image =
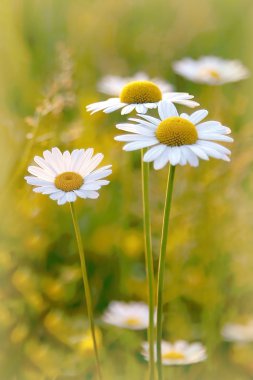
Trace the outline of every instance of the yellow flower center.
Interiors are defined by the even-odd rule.
[[[84,180],[80,174],[73,172],[65,172],[61,174],[59,174],[55,179],[55,183],[54,181],[56,188],[57,188],[63,191],[67,192],[75,190],[77,190],[83,185],[84,181]]]
[[[185,359],[185,355],[183,353],[176,351],[171,351],[169,352],[164,353],[166,354],[162,354],[162,359],[167,359],[176,360]]]
[[[204,75],[209,75],[211,78],[216,79],[220,79],[220,75],[219,72],[215,71],[217,70],[211,69],[204,69],[203,72]]]
[[[159,102],[162,98],[162,94],[158,86],[155,84],[149,81],[133,81],[124,86],[121,92],[120,97],[121,102],[124,103],[134,104],[151,103]]]
[[[139,326],[140,320],[138,318],[130,317],[132,318],[128,318],[126,321],[126,324],[129,326],[134,327]]]
[[[193,144],[197,141],[198,137],[197,131],[195,125],[191,122],[183,118],[179,117],[169,117],[161,122],[158,126],[156,132],[156,136],[160,143],[173,147],[176,146],[189,145]]]

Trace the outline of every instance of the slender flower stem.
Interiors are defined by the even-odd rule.
[[[149,380],[154,380],[155,378],[154,348],[155,339],[154,318],[154,273],[152,251],[151,228],[150,215],[149,192],[149,163],[143,162],[144,150],[142,150],[142,155],[141,159],[142,165],[142,186],[143,208],[144,233],[145,245],[145,252],[146,270],[148,282],[148,292],[149,314],[149,326],[148,330],[149,350]]]
[[[72,202],[69,203],[74,229],[80,258],[81,266],[85,296],[87,307],[88,316],[89,320],[92,337],[94,350],[96,359],[98,379],[102,380],[102,375],[101,371],[97,345],[95,333],[95,327],[92,307],[90,287],[89,285],[88,278],[87,270],[83,246],[80,230],[78,223],[74,206]]]
[[[170,214],[173,186],[175,170],[175,166],[171,165],[169,171],[167,186],[163,222],[161,243],[158,272],[157,298],[157,357],[157,361],[158,379],[163,380],[162,359],[161,351],[162,331],[162,322],[163,300],[164,274],[165,268],[166,246],[167,248],[168,232]]]

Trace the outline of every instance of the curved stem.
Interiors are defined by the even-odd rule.
[[[144,150],[142,150],[142,155],[141,159],[142,165],[142,187],[143,209],[144,238],[145,242],[145,253],[146,271],[148,282],[148,293],[149,315],[148,340],[149,342],[149,379],[154,380],[155,378],[154,348],[155,339],[154,322],[154,273],[152,251],[151,228],[150,216],[149,193],[149,164],[143,161]]]
[[[94,319],[92,307],[90,287],[89,285],[88,278],[87,270],[83,246],[80,230],[77,219],[75,211],[74,204],[70,202],[69,204],[76,238],[80,259],[82,273],[85,296],[87,306],[87,310],[90,326],[92,337],[94,350],[96,359],[98,379],[102,380],[102,376],[101,372],[100,363],[98,352],[97,341],[96,343],[95,328]]]
[[[166,195],[164,210],[163,224],[162,231],[161,244],[159,261],[158,274],[157,297],[157,361],[158,379],[163,380],[162,361],[161,349],[162,335],[162,322],[163,300],[164,274],[165,268],[165,263],[166,251],[168,236],[168,231],[170,214],[172,197],[174,178],[175,170],[175,166],[171,165],[169,171],[167,186]]]

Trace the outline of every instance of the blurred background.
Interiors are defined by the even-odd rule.
[[[208,347],[207,362],[186,368],[165,368],[166,378],[197,380],[249,380],[253,378],[253,344],[226,343],[221,336],[222,326],[228,322],[244,323],[253,317],[253,287],[252,138],[252,78],[243,82],[216,87],[191,83],[173,73],[171,63],[186,56],[215,55],[230,59],[239,59],[252,71],[253,0],[122,0],[1,0],[0,15],[1,32],[0,37],[0,120],[1,130],[0,149],[1,181],[0,304],[0,379],[5,380],[37,380],[94,379],[94,363],[85,311],[79,262],[68,206],[60,207],[46,196],[33,193],[23,178],[33,157],[54,146],[66,149],[94,147],[105,154],[104,164],[113,164],[112,184],[102,189],[99,200],[76,201],[87,258],[105,379],[146,379],[148,366],[140,354],[140,343],[147,338],[145,332],[134,332],[104,325],[99,318],[111,300],[147,300],[143,243],[139,152],[131,154],[123,153],[121,144],[113,140],[116,133],[115,123],[124,119],[119,112],[108,115],[101,113],[89,116],[84,105],[107,98],[96,90],[97,81],[107,74],[129,76],[141,70],[153,77],[161,77],[173,84],[177,90],[191,93],[209,113],[211,120],[215,118],[231,128],[234,139],[231,164],[216,160],[201,163],[200,168],[182,167],[177,169],[166,272],[164,338],[168,340],[185,339],[191,341],[200,340]],[[157,265],[167,169],[157,172],[151,171],[152,225],[155,269]]]

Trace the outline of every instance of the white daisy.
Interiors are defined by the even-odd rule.
[[[43,152],[43,158],[35,155],[34,160],[38,166],[28,166],[28,172],[33,175],[24,177],[28,184],[35,186],[33,191],[37,193],[47,194],[51,199],[56,200],[59,205],[63,205],[67,202],[74,202],[77,197],[96,199],[99,195],[98,191],[103,185],[107,185],[109,181],[103,179],[111,174],[111,165],[104,166],[98,169],[94,170],[100,163],[103,158],[103,154],[99,153],[93,156],[93,148],[83,149],[76,149],[71,152],[67,151],[62,153],[59,149],[55,147],[51,151],[47,150]]]
[[[112,301],[109,305],[102,318],[103,321],[109,324],[120,327],[133,330],[139,330],[146,329],[149,324],[149,311],[148,307],[145,303],[139,302],[133,302],[125,303],[127,302]]]
[[[202,57],[196,60],[189,58],[185,58],[180,61],[174,62],[173,67],[174,71],[184,77],[194,82],[201,83],[206,83],[212,85],[219,85],[230,82],[234,82],[242,80],[249,76],[249,71],[240,61],[236,60],[226,60],[218,57],[212,56],[205,56],[207,57]]]
[[[229,323],[224,326],[222,330],[222,335],[226,341],[235,342],[242,342],[240,343],[249,342],[253,342],[253,320],[251,320],[246,324],[235,324]]]
[[[162,340],[161,350],[162,354],[162,365],[187,365],[196,363],[201,362],[207,359],[206,349],[202,344],[197,342],[193,343],[189,343],[183,340],[179,340],[174,343],[170,343]],[[142,354],[147,361],[149,360],[149,345],[146,341],[142,346]],[[155,359],[156,357],[156,346],[155,348]]]
[[[114,137],[116,141],[128,142],[122,149],[129,151],[150,147],[144,155],[144,162],[154,162],[154,168],[157,170],[162,168],[168,163],[175,165],[185,165],[188,163],[192,166],[196,167],[199,163],[199,158],[207,160],[211,157],[224,160],[229,161],[230,150],[214,141],[232,142],[234,140],[227,135],[232,131],[217,121],[200,122],[209,114],[206,110],[199,110],[190,115],[183,113],[179,115],[176,108],[173,104],[163,100],[158,107],[159,119],[146,115],[137,115],[141,118],[130,118],[129,120],[137,123],[130,123],[118,124],[117,128],[130,133]]]
[[[147,80],[131,81],[122,87],[119,97],[109,98],[108,100],[95,103],[86,106],[87,110],[93,114],[94,112],[102,111],[106,113],[110,113],[115,111],[121,109],[121,114],[128,114],[134,110],[139,113],[144,114],[146,113],[148,109],[152,109],[157,108],[161,100],[165,99],[173,103],[181,104],[190,107],[195,107],[199,105],[198,103],[192,100],[193,96],[187,93],[173,92],[162,91],[164,90],[155,83]]]
[[[148,75],[146,73],[142,72],[137,72],[136,74],[131,77],[123,77],[111,75],[107,75],[105,76],[99,81],[98,86],[98,90],[103,93],[114,96],[119,96],[124,86],[128,84],[129,82],[138,81],[150,81],[157,85],[163,93],[164,92],[172,92],[174,88],[173,87],[172,85],[165,81],[159,78],[154,78],[150,79]]]

